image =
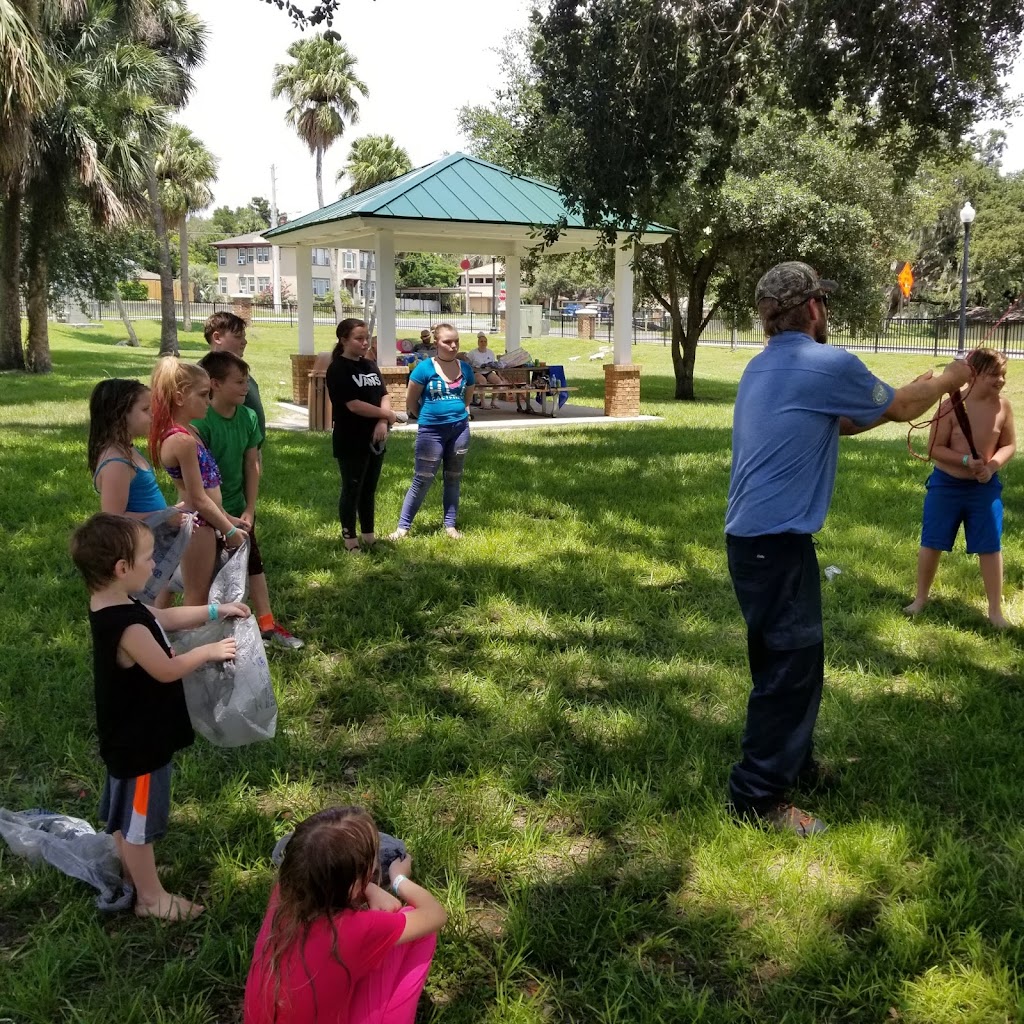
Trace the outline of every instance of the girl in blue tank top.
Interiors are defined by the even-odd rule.
[[[167,502],[157,483],[153,468],[132,443],[132,438],[148,435],[150,420],[150,389],[139,381],[115,378],[101,381],[93,390],[90,400],[90,429],[88,447],[89,468],[93,475],[94,488],[100,496],[101,511],[142,519],[153,512],[167,508]]]

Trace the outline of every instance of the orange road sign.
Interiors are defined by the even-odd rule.
[[[905,298],[909,298],[914,282],[914,278],[910,263],[905,263],[897,279],[898,283]]]

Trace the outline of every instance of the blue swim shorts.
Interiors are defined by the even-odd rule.
[[[1003,519],[1002,484],[996,474],[985,485],[973,480],[960,480],[935,467],[927,482],[922,525],[921,546],[940,551],[951,551],[961,523],[963,523],[968,554],[988,554],[1000,551]]]

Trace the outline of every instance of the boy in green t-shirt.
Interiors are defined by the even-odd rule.
[[[264,640],[289,649],[301,648],[303,643],[275,621],[271,608],[268,586],[254,528],[261,467],[259,447],[263,440],[256,414],[245,404],[249,382],[248,366],[243,360],[227,351],[213,351],[203,358],[199,365],[208,373],[211,383],[211,400],[204,419],[191,423],[215,458],[221,474],[221,494],[224,511],[247,523],[250,541],[249,564],[250,602]]]

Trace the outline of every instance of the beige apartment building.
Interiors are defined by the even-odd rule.
[[[273,268],[272,247],[260,233],[254,232],[213,242],[217,255],[217,293],[228,298],[253,297],[273,291]],[[375,271],[372,252],[344,249],[339,254],[339,273],[342,287],[358,301],[363,302],[367,260],[371,263],[369,286],[371,302],[375,299]],[[331,301],[330,263],[331,251],[325,248],[313,248],[311,252],[313,292],[316,300]],[[282,302],[296,302],[296,248],[282,245],[279,249]]]

